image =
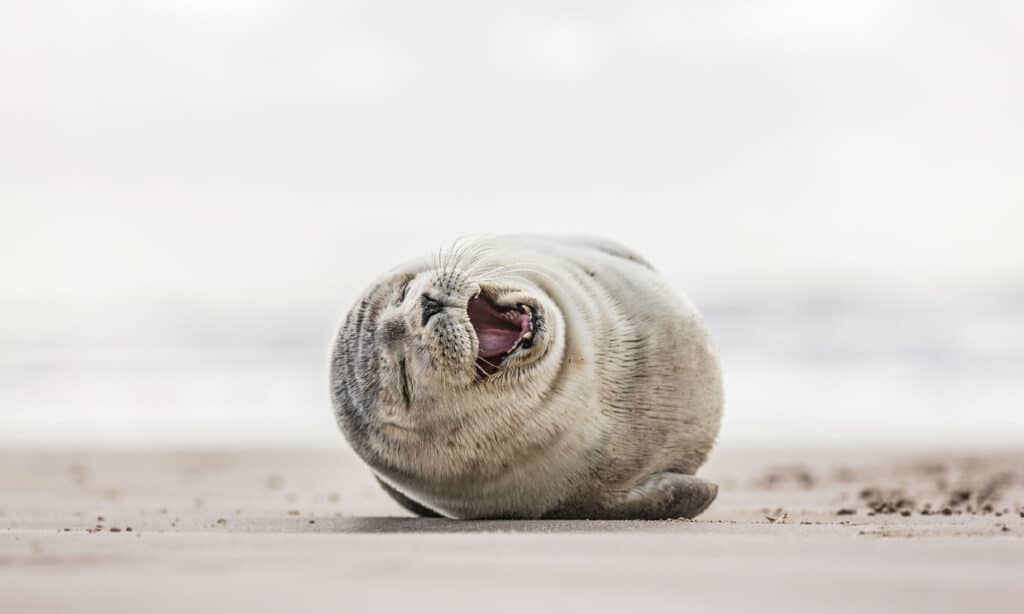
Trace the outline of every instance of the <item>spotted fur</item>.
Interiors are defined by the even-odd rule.
[[[463,518],[620,517],[659,517],[700,513],[718,492],[692,476],[707,458],[718,432],[723,401],[720,369],[701,318],[687,301],[676,294],[642,257],[613,242],[593,239],[515,236],[460,243],[423,260],[404,265],[375,281],[353,306],[338,331],[332,352],[331,387],[337,420],[347,439],[396,499],[410,510]],[[483,376],[476,367],[478,341],[465,309],[469,299],[480,292],[502,305],[526,304],[535,311],[538,325],[533,347],[513,352],[493,375]],[[693,499],[696,487],[711,489],[687,508],[671,502]]]

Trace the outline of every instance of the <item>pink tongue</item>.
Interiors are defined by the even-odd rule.
[[[484,299],[478,297],[470,300],[467,305],[467,313],[478,340],[478,357],[490,362],[499,362],[502,357],[514,349],[521,338],[531,329],[531,314],[509,310],[501,313]]]
[[[518,341],[521,333],[517,330],[512,330],[501,328],[482,328],[477,331],[479,346],[479,355],[488,358],[500,356],[511,350]]]

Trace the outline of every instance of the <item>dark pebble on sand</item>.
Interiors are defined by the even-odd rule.
[[[953,491],[950,496],[949,505],[955,506],[958,505],[963,504],[970,500],[972,493],[971,489],[961,488]]]

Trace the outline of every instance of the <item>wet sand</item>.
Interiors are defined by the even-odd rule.
[[[1018,612],[1024,605],[1024,453],[984,452],[951,455],[886,451],[760,450],[720,448],[702,474],[721,484],[720,499],[699,520],[655,522],[549,521],[476,522],[410,518],[380,492],[367,472],[348,451],[250,450],[223,452],[0,452],[0,612],[126,612],[437,611],[441,612],[626,611],[842,611]]]

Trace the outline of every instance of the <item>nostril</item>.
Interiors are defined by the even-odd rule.
[[[425,294],[422,295],[420,300],[422,311],[422,325],[426,325],[429,319],[444,309],[444,304],[441,302],[436,300]]]

